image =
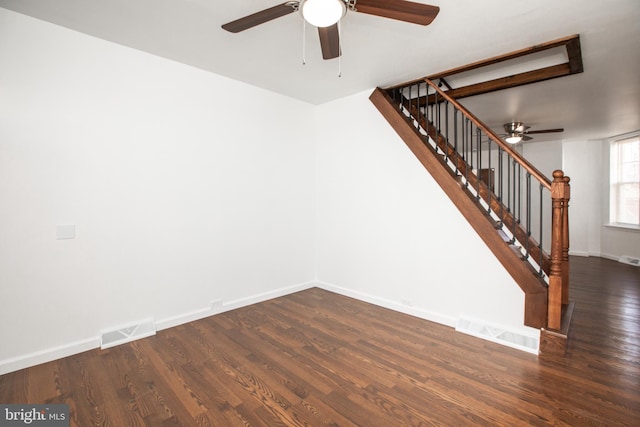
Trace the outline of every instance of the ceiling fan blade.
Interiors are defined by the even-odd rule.
[[[222,28],[233,33],[237,33],[272,20],[286,15],[295,11],[294,5],[298,3],[287,2],[255,13],[222,25]]]
[[[551,133],[555,133],[562,132],[565,130],[562,128],[557,128],[553,129],[537,130],[531,131],[527,131],[523,133],[527,134],[532,134]]]
[[[336,58],[341,55],[338,25],[335,24],[328,27],[318,27],[318,31],[319,35],[323,58],[326,60]]]
[[[422,25],[429,25],[435,18],[439,12],[439,7],[430,5],[403,0],[357,0],[356,5],[356,11],[359,12]]]
[[[534,139],[531,137],[523,134],[522,137],[522,141],[528,141]]]

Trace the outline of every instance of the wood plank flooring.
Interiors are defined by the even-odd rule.
[[[401,426],[438,425],[446,426],[497,425],[640,426],[640,269],[599,258],[572,258],[572,299],[577,304],[566,358],[543,358],[457,333],[453,329],[317,289],[312,289],[229,312],[160,332],[156,336],[102,351],[96,350],[0,376],[0,403],[69,403],[73,426]]]

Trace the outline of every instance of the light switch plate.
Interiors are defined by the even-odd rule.
[[[58,240],[69,239],[75,239],[75,225],[57,225],[56,230],[56,239]]]

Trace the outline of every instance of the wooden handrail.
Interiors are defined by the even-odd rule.
[[[516,151],[508,144],[501,139],[494,131],[489,128],[474,115],[453,98],[446,94],[446,92],[442,90],[432,81],[428,79],[424,79],[425,82],[438,92],[438,94],[445,99],[468,118],[480,129],[486,134],[506,152],[518,161],[518,162],[526,171],[543,185],[546,189],[551,190],[551,181]]]

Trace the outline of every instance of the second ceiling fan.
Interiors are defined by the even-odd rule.
[[[502,135],[505,139],[505,141],[511,144],[516,144],[522,141],[528,141],[532,139],[531,134],[554,133],[562,132],[565,130],[563,128],[559,128],[539,130],[533,130],[529,131],[530,126],[525,126],[522,122],[518,122],[514,121],[503,125],[504,129],[507,133]]]
[[[323,59],[331,59],[339,57],[341,53],[338,23],[348,11],[369,14],[421,25],[429,25],[439,12],[439,7],[430,5],[403,0],[292,0],[263,10],[222,25],[223,29],[233,33],[237,33],[299,10],[306,22],[317,27],[322,51]]]

